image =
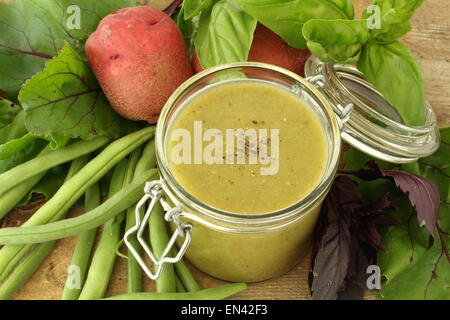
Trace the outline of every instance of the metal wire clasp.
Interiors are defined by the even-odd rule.
[[[136,224],[125,233],[124,242],[141,267],[150,279],[156,280],[160,277],[165,263],[175,263],[181,260],[187,249],[191,240],[191,233],[192,225],[183,223],[180,219],[180,215],[182,212],[181,206],[171,207],[164,197],[164,187],[160,180],[147,182],[144,190],[145,194],[143,198],[138,203],[135,210],[135,214]],[[176,228],[167,246],[158,260],[147,242],[143,237],[144,232],[148,226],[148,222],[155,206],[159,201],[166,213],[164,217],[166,221],[175,223]],[[137,240],[154,265],[154,272],[152,272],[145,262],[141,255],[131,242],[131,237],[137,233]],[[170,253],[174,251],[175,244],[178,237],[185,238],[183,244],[175,257],[169,257]],[[141,211],[150,199],[150,202],[143,217],[141,217]]]
[[[317,88],[324,88],[325,86],[326,80],[324,76],[322,75],[314,75],[316,76],[311,76],[306,78],[305,80],[309,82],[315,86]]]

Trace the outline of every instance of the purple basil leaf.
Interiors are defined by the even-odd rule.
[[[385,212],[394,208],[393,204],[387,193],[380,198],[374,202],[363,206],[362,208],[358,210],[358,214],[363,216],[370,215],[376,213]]]
[[[403,192],[407,194],[411,203],[415,208],[417,213],[417,217],[421,226],[425,226],[431,235],[435,235],[437,228],[436,224],[438,219],[440,207],[440,195],[436,184],[425,178],[417,175],[402,171],[394,170],[383,170],[382,172],[384,176],[393,178],[395,183]]]
[[[361,196],[357,188],[357,183],[353,181],[353,180],[346,176],[338,176],[335,180],[331,189],[330,192],[331,197],[334,203],[336,203],[345,208],[351,207],[355,205],[359,205],[362,203]]]
[[[367,286],[367,269],[369,265],[373,264],[376,260],[377,256],[377,252],[372,248],[361,244],[357,237],[353,237],[350,248],[350,262],[348,271],[347,275],[347,279],[365,289]]]
[[[374,219],[370,218],[361,218],[358,225],[358,234],[360,241],[379,251],[387,251],[382,243],[380,234],[378,233],[377,226],[375,223]]]
[[[362,288],[357,284],[350,280],[347,280],[345,284],[345,289],[342,291],[338,293],[338,300],[362,300],[363,298],[364,293],[364,289]]]
[[[322,245],[316,256],[314,263],[312,289],[312,298],[316,300],[336,300],[338,297],[338,293],[344,286],[349,264],[350,256],[350,230],[348,225],[342,221],[335,219],[330,225],[322,240]]]
[[[360,170],[354,171],[340,170],[339,173],[343,174],[352,175],[362,180],[368,181],[372,181],[381,178],[383,178],[383,173],[375,162],[376,161],[370,160],[372,161],[367,162],[365,166],[367,168],[364,168]]]
[[[329,218],[328,201],[325,200],[322,205],[314,232],[313,237],[312,251],[311,253],[310,270],[308,276],[308,283],[310,291],[310,294],[312,294],[312,286],[314,277],[313,276],[314,263],[317,253],[321,246],[323,238],[329,226]]]
[[[385,227],[398,226],[399,224],[399,222],[393,217],[387,214],[377,214],[373,219],[375,223],[378,227]]]
[[[403,171],[395,170],[381,170],[374,161],[369,161],[366,165],[367,169],[364,169],[356,171],[340,171],[340,173],[351,175],[364,180],[369,181],[381,178],[392,178],[397,186],[406,194],[408,195],[409,200],[416,210],[420,226],[425,226],[429,233],[434,236],[436,233],[437,228],[436,226],[439,214],[440,204],[440,196],[438,188],[433,182],[423,177]]]
[[[376,257],[376,251],[369,247],[361,245],[357,237],[353,236],[351,241],[350,250],[350,260],[344,288],[338,295],[338,300],[361,300],[363,297],[364,291],[367,287],[367,267],[372,264]]]

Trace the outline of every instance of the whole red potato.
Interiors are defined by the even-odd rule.
[[[139,6],[119,10],[105,17],[100,23],[96,31],[92,33],[86,43],[85,50],[89,63],[109,101],[116,112],[128,119],[135,120],[146,120],[152,123],[157,120],[160,112],[169,97],[179,85],[193,75],[192,69],[183,37],[176,25],[168,15],[157,9],[147,6]]]
[[[306,49],[307,50],[296,49],[290,46],[279,36],[266,27],[260,24],[258,24],[254,34],[253,42],[249,54],[248,61],[272,64],[287,69],[304,77],[304,66],[306,61],[311,55],[310,51]],[[203,69],[196,54],[194,54],[192,64],[193,62],[194,71],[197,73],[203,70]]]

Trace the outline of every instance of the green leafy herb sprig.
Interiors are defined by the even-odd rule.
[[[397,39],[411,30],[408,22],[418,7],[422,4],[424,0],[405,0],[401,1],[385,0],[374,0],[371,6],[363,12],[362,20],[334,20],[314,19],[307,22],[304,26],[302,32],[312,53],[325,62],[340,63],[355,63],[357,67],[365,76],[384,96],[389,103],[396,107],[406,124],[418,126],[423,125],[425,121],[424,115],[425,97],[424,82],[421,68],[408,48]]]
[[[352,0],[295,0],[291,1],[277,0],[184,0],[178,21],[178,25],[188,39],[195,40],[190,42],[191,48],[195,47],[201,65],[206,68],[225,63],[247,60],[257,21],[280,35],[290,46],[301,49],[309,48],[312,53],[324,62],[348,64],[356,64],[358,68],[375,88],[383,94],[387,101],[396,108],[406,124],[417,126],[424,125],[425,90],[421,68],[409,49],[397,39],[410,31],[409,20],[424,0],[375,0],[364,12],[361,20],[354,20],[355,14]]]
[[[435,205],[424,206],[423,200],[432,195],[436,197],[436,193],[423,192],[415,196],[417,200],[405,197],[390,211],[389,215],[397,220],[397,225],[379,229],[382,243],[385,249],[377,251],[377,256],[374,260],[381,269],[383,281],[377,295],[384,299],[394,300],[399,299],[448,299],[450,295],[450,251],[450,127],[440,128],[441,144],[438,150],[432,155],[412,163],[397,166],[377,160],[377,165],[384,170],[390,170],[395,169],[424,178],[434,183],[439,193],[439,201],[434,201]],[[384,179],[369,181],[351,177],[358,185],[358,190],[366,203],[372,202],[388,193],[393,194],[398,191],[395,184]],[[344,156],[345,169],[349,171],[360,171],[364,164],[374,159],[355,148],[351,148]],[[426,207],[431,214],[438,208],[440,213],[423,216],[418,214],[418,209]]]

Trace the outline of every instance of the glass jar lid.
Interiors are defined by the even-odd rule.
[[[385,100],[381,93],[365,80],[363,74],[354,67],[347,65],[324,63],[312,56],[305,65],[305,73],[307,78],[327,99],[341,122],[341,136],[343,140],[367,154],[382,160],[395,163],[407,163],[430,155],[436,151],[439,146],[440,140],[435,114],[427,101],[425,108],[425,124],[419,127],[407,126],[403,121],[396,109]]]

